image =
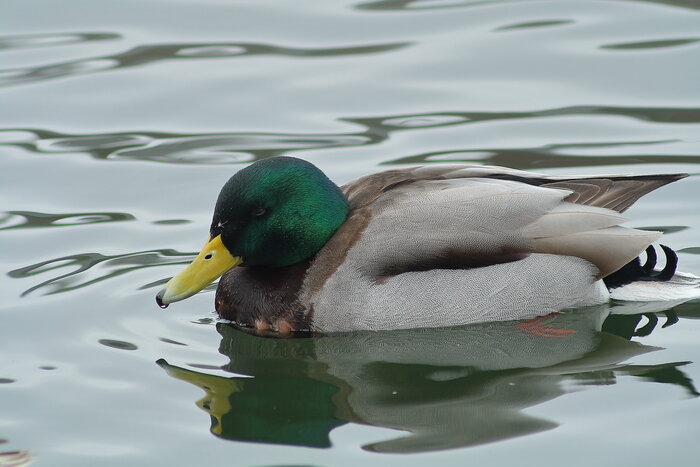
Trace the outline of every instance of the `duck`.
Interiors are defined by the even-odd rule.
[[[254,334],[285,336],[316,333],[457,326],[474,323],[528,319],[569,309],[603,304],[629,286],[684,282],[698,295],[697,276],[676,274],[677,255],[665,245],[666,267],[655,270],[656,253],[652,245],[663,233],[620,226],[628,220],[621,214],[647,193],[683,178],[688,174],[587,176],[569,177],[551,176],[502,167],[475,165],[439,165],[394,169],[368,175],[339,187],[311,162],[286,155],[260,160],[236,172],[223,186],[216,202],[207,242],[190,265],[169,280],[155,298],[161,308],[192,296],[219,278],[214,305],[220,318]],[[641,300],[655,300],[661,291],[646,289]],[[642,266],[639,257],[646,250],[647,260]]]

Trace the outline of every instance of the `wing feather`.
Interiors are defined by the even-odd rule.
[[[487,178],[514,181],[530,185],[567,190],[571,192],[567,201],[572,203],[607,208],[622,213],[641,197],[658,188],[688,176],[687,174],[629,175],[613,175],[586,177],[564,177],[550,176],[513,169],[491,166],[450,165],[446,166],[427,166],[415,168],[392,170],[366,176],[346,184],[343,189],[351,202],[351,207],[369,204],[382,194],[395,188],[420,181],[468,178]]]
[[[598,267],[599,278],[613,272],[639,255],[660,233],[618,227],[628,219],[620,215],[645,193],[687,176],[683,174],[628,176],[623,175],[569,178],[548,176],[500,167],[459,165],[455,166],[432,166],[393,170],[367,176],[346,184],[343,189],[351,205],[350,226],[362,226],[363,232],[343,233],[343,227],[337,237],[347,239],[343,252],[354,250],[358,268],[375,277],[434,268],[469,268],[518,260],[531,253],[550,253],[583,258]]]

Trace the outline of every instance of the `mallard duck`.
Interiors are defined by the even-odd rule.
[[[223,274],[216,290],[215,307],[220,317],[260,334],[273,333],[285,335],[298,331],[324,332],[449,326],[480,322],[530,318],[570,308],[604,303],[612,296],[609,289],[644,280],[667,280],[675,274],[675,254],[666,247],[667,267],[661,271],[653,270],[652,248],[647,265],[640,265],[638,258],[662,233],[619,227],[626,219],[620,214],[648,192],[682,178],[685,174],[589,177],[552,177],[506,168],[474,165],[430,166],[385,171],[354,180],[340,188],[311,163],[293,157],[275,157],[256,162],[233,175],[218,195],[207,243],[190,265],[168,282],[155,298],[161,307],[192,296]]]

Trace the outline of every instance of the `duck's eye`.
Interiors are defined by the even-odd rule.
[[[256,208],[251,211],[251,216],[254,217],[258,217],[263,216],[266,212],[266,208],[262,206]]]
[[[213,252],[210,252],[204,256],[204,260],[207,261],[211,260],[213,257]]]

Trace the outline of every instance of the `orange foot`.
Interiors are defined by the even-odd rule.
[[[551,313],[551,314],[520,322],[515,326],[519,329],[524,332],[538,337],[559,338],[564,338],[572,335],[575,331],[571,329],[552,328],[545,322],[560,313]]]

